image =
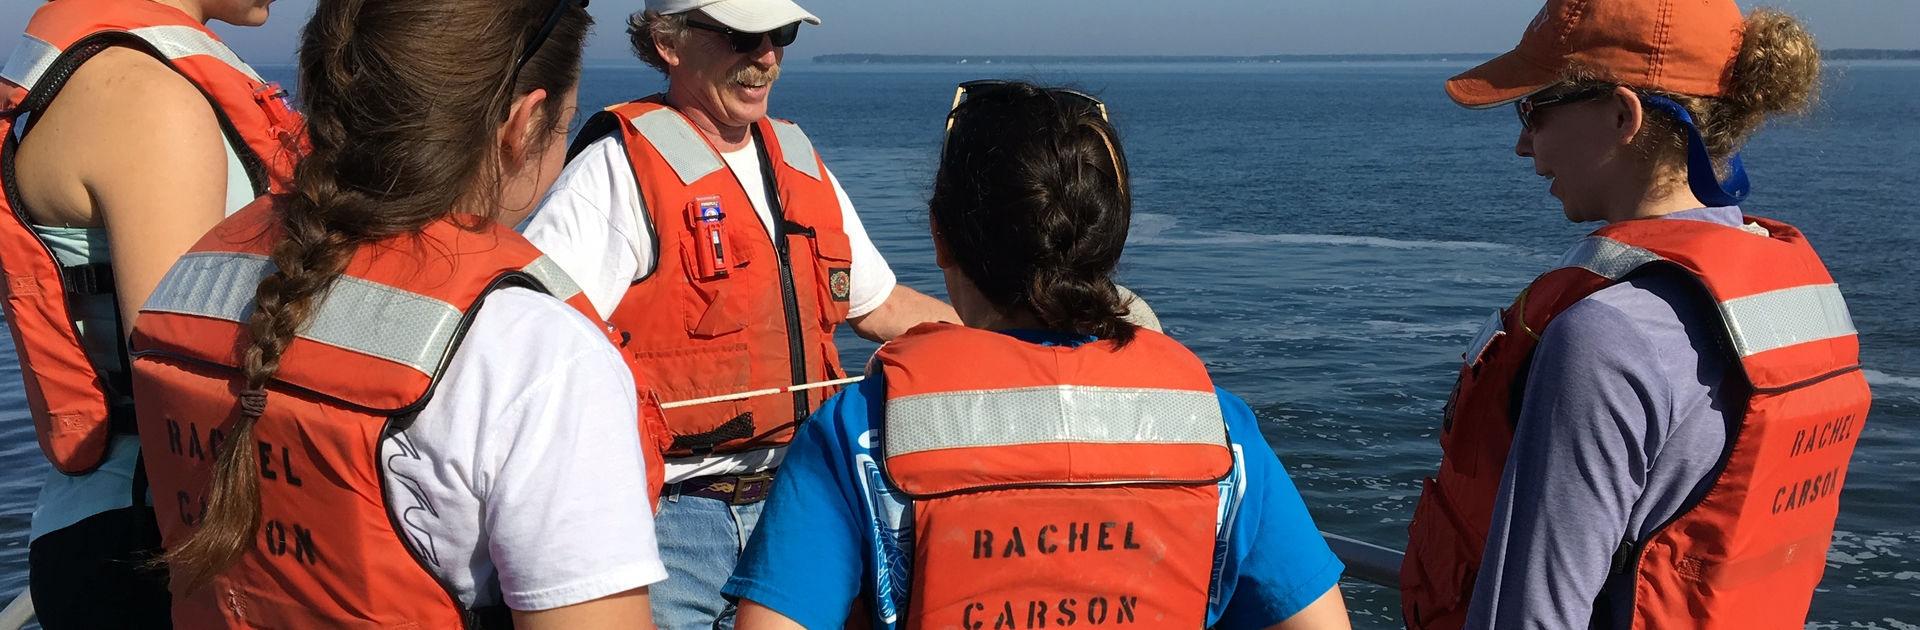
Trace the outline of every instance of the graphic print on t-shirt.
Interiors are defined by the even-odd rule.
[[[904,499],[891,491],[880,468],[871,455],[871,447],[879,441],[879,431],[869,430],[856,440],[860,449],[853,458],[860,472],[859,477],[872,540],[879,542],[872,550],[874,571],[872,588],[875,605],[873,612],[885,625],[899,624],[900,612],[907,607],[910,590],[911,562],[908,550],[912,549],[914,536],[912,516]]]

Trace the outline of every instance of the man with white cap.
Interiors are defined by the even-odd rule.
[[[771,390],[779,393],[671,408],[666,413],[670,442],[662,501],[656,519],[661,555],[671,576],[652,591],[656,623],[665,630],[704,630],[732,626],[731,611],[720,592],[757,520],[775,472],[796,427],[837,388],[778,391],[842,378],[832,331],[844,320],[862,337],[883,342],[924,321],[960,321],[949,305],[896,283],[895,276],[869,239],[846,194],[797,125],[767,118],[768,94],[801,24],[820,21],[790,0],[648,0],[644,11],[628,19],[634,53],[669,78],[666,93],[611,107],[591,119],[569,152],[569,163],[539,209],[520,229],[570,275],[619,334],[636,368],[668,403]]]

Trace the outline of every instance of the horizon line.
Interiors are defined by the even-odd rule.
[[[1451,52],[1447,53],[1316,53],[1249,55],[1099,55],[1017,54],[952,55],[853,53],[822,54],[810,58],[815,64],[912,64],[1079,63],[1133,64],[1150,63],[1247,63],[1409,61],[1467,61],[1491,59],[1505,53],[1481,52]],[[1835,48],[1820,51],[1824,60],[1897,60],[1920,59],[1920,49]]]
[[[890,64],[984,65],[996,63],[1061,64],[1095,64],[1204,63],[1371,61],[1469,61],[1490,59],[1504,53],[1309,53],[1261,55],[1058,55],[1012,54],[943,55],[866,53],[837,53],[816,55],[801,60],[811,64],[830,65]],[[1920,49],[1836,48],[1821,51],[1824,60],[1920,60]],[[584,67],[603,67],[614,65],[647,67],[637,57],[589,57],[581,59]],[[296,63],[252,63],[261,67],[284,67],[297,65]]]

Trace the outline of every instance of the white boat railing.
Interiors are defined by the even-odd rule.
[[[2,610],[0,610],[0,630],[18,630],[34,617],[34,609],[29,589],[24,590]]]
[[[1345,575],[1354,579],[1394,589],[1398,589],[1398,576],[1403,553],[1389,548],[1327,532],[1321,532],[1328,545],[1346,566]],[[18,630],[35,616],[30,591],[24,590],[0,612],[0,630]]]
[[[1346,566],[1345,575],[1354,579],[1397,590],[1399,586],[1399,575],[1404,552],[1331,533],[1322,531],[1322,535],[1331,549]]]

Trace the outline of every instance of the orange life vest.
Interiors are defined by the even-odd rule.
[[[1200,359],[1169,337],[1144,329],[1123,349],[1105,340],[1072,347],[1035,345],[1006,335],[948,324],[923,324],[883,346],[873,359],[885,375],[884,468],[893,485],[913,499],[913,572],[907,628],[982,630],[1024,620],[1024,627],[1113,623],[1169,628],[1204,628],[1216,549],[1219,482],[1232,471],[1233,458],[1216,392]]]
[[[793,123],[765,118],[752,126],[763,164],[771,164],[771,181],[740,182],[705,135],[658,96],[610,107],[587,124],[576,147],[619,129],[640,190],[655,242],[654,269],[632,285],[608,321],[622,333],[633,365],[666,401],[679,401],[815,382],[842,377],[832,334],[849,310],[851,247],[843,228],[839,197],[806,135]],[[835,391],[820,389],[666,410],[673,456],[733,452],[787,444],[797,424]],[[780,238],[771,238],[742,185],[779,191],[769,197]]]
[[[111,265],[95,264],[64,268],[31,229],[15,177],[20,116],[44,112],[79,67],[104,49],[120,46],[145,52],[168,64],[207,95],[229,143],[249,175],[256,195],[284,190],[302,121],[284,105],[278,85],[264,82],[203,25],[173,7],[148,0],[56,0],[38,8],[0,77],[13,85],[0,84],[6,112],[0,115],[0,135],[6,136],[0,151],[0,206],[9,216],[0,222],[0,265],[6,277],[5,313],[20,361],[30,411],[42,451],[57,470],[72,474],[87,472],[104,460],[111,433],[135,430],[126,373],[117,371],[102,373],[84,353],[68,304],[69,296],[113,294]]]
[[[1635,572],[1633,628],[1736,628],[1800,626],[1823,571],[1847,464],[1872,399],[1859,364],[1858,338],[1842,295],[1804,236],[1790,225],[1751,217],[1746,229],[1690,220],[1635,220],[1606,226],[1578,243],[1554,269],[1536,279],[1471,345],[1445,418],[1441,440],[1445,455],[1437,477],[1425,480],[1401,574],[1403,612],[1410,629],[1456,629],[1463,624],[1482,557],[1517,416],[1526,370],[1538,339],[1556,315],[1587,296],[1639,273],[1659,269],[1679,270],[1696,279],[1717,304],[1722,346],[1738,364],[1745,407],[1710,491],[1644,540],[1626,542],[1613,570]]]
[[[418,558],[428,555],[395,529],[401,515],[390,512],[384,479],[379,442],[423,409],[484,298],[495,289],[519,285],[559,297],[597,322],[593,309],[566,273],[513,231],[458,214],[428,225],[421,235],[399,237],[361,247],[312,312],[304,331],[286,349],[249,447],[258,449],[262,516],[256,546],[235,566],[189,597],[175,592],[174,621],[181,628],[451,628],[478,625],[484,612],[463,610]],[[258,282],[275,270],[268,256],[281,233],[270,196],[219,224],[171,269],[145,305],[131,341],[143,452],[165,546],[181,544],[203,520],[213,462],[238,416],[249,321]]]

